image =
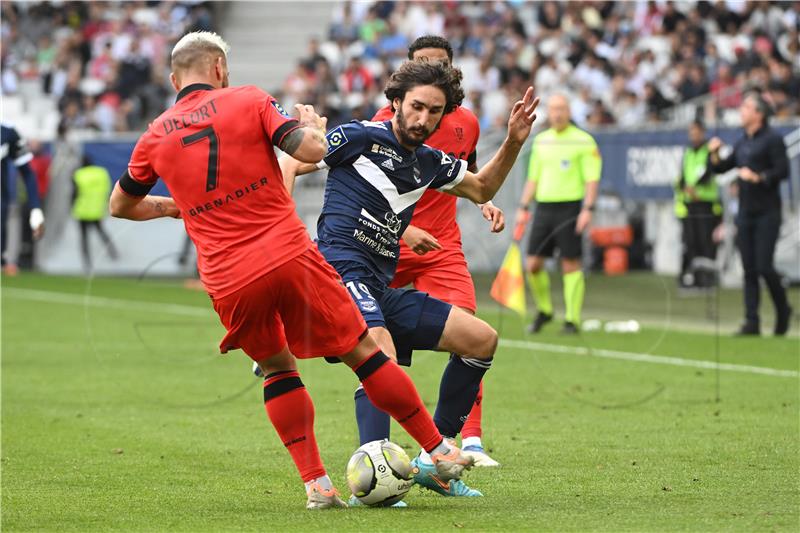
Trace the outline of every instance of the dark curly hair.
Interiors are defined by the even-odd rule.
[[[431,35],[425,35],[416,39],[408,48],[408,59],[413,59],[413,56],[416,51],[427,48],[440,49],[445,50],[451,64],[453,61],[453,51],[452,47],[448,41],[442,37]]]
[[[462,103],[465,95],[461,83],[463,76],[462,72],[458,69],[447,66],[440,63],[429,63],[413,61],[405,61],[390,77],[385,88],[384,94],[391,103],[398,97],[402,103],[407,92],[415,87],[431,85],[440,89],[444,93],[446,100],[444,112],[446,114],[451,112]]]

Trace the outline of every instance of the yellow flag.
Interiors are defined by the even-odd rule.
[[[509,248],[499,271],[491,287],[490,296],[503,305],[515,311],[524,317],[527,312],[524,279],[520,249],[517,242],[512,242]]]

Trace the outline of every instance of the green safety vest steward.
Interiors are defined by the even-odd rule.
[[[687,202],[697,201],[713,203],[713,214],[721,214],[721,206],[719,202],[719,190],[713,175],[708,176],[705,181],[699,182],[709,172],[707,165],[709,151],[706,143],[695,149],[689,146],[685,151],[682,164],[682,180],[677,184],[675,194],[675,213],[678,218],[685,218],[688,213]],[[682,187],[695,187],[696,199],[691,199],[682,191]]]
[[[559,133],[551,127],[537,135],[534,141],[529,163],[528,180],[536,182],[536,202],[556,202],[579,201],[585,197],[585,183],[601,180],[602,160],[596,143],[590,134],[571,124]]]
[[[101,219],[105,216],[111,187],[111,179],[107,170],[99,166],[91,165],[77,169],[74,175],[74,179],[77,191],[77,195],[73,206],[72,213],[74,218],[81,221],[96,221]]]

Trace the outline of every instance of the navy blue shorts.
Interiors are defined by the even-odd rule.
[[[398,364],[410,367],[413,350],[433,350],[437,348],[452,306],[430,296],[426,293],[411,289],[399,289],[387,287],[363,266],[334,261],[332,264],[342,277],[344,284],[369,327],[384,327],[390,332],[397,352]]]

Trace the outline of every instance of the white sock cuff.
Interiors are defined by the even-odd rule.
[[[491,367],[494,358],[484,359],[480,359],[461,357],[461,361],[466,365],[475,368],[487,370]]]
[[[482,447],[482,443],[481,438],[476,436],[468,437],[462,439],[462,449],[471,446],[477,446]]]

